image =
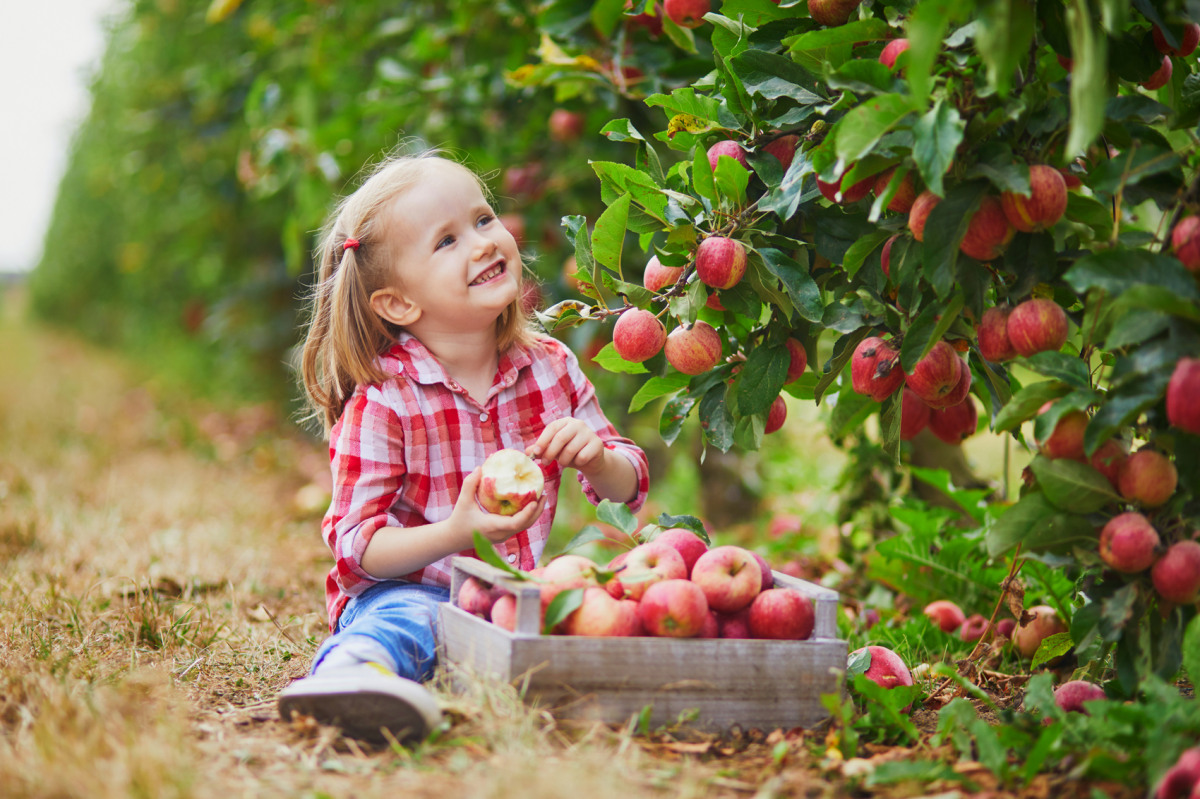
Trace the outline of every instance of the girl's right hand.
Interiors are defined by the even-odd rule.
[[[461,491],[451,515],[451,520],[457,529],[465,530],[468,538],[473,541],[473,532],[477,531],[493,544],[499,544],[516,534],[529,528],[539,518],[545,507],[547,498],[544,494],[538,501],[527,506],[512,516],[489,513],[479,506],[476,496],[481,479],[482,467],[471,472],[464,480]]]

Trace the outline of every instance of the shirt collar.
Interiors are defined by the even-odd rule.
[[[442,365],[420,340],[406,331],[401,331],[396,342],[382,357],[386,369],[391,373],[401,374],[421,384],[428,385],[440,383],[455,389],[457,384],[449,376]],[[489,394],[515,384],[521,369],[532,364],[532,358],[525,347],[515,346],[500,355],[496,378]]]

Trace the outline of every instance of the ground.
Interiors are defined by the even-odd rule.
[[[403,795],[415,797],[765,796],[1089,796],[1097,786],[1113,797],[1141,794],[1120,786],[1085,785],[1064,775],[1040,775],[1026,786],[998,786],[989,772],[931,744],[937,712],[920,707],[911,715],[922,737],[916,746],[866,746],[853,761],[838,758],[826,730],[742,730],[721,738],[678,728],[644,731],[621,725],[570,725],[522,702],[515,688],[477,680],[460,690],[434,685],[450,723],[436,738],[414,747],[366,748],[305,720],[285,722],[274,711],[277,691],[302,673],[324,634],[323,580],[329,556],[317,533],[326,465],[323,445],[264,407],[211,408],[106,351],[27,321],[17,298],[8,297],[0,318],[0,572],[0,783],[8,797],[174,797]],[[947,769],[897,781],[872,781],[877,765],[898,760],[941,761]]]

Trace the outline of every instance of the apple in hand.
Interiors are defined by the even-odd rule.
[[[613,345],[618,355],[625,360],[638,363],[648,360],[663,349],[667,335],[663,324],[649,311],[631,306],[621,314],[613,328]]]
[[[694,637],[700,634],[704,628],[709,614],[709,608],[703,590],[692,581],[684,579],[671,579],[654,583],[647,589],[639,603],[639,618],[645,630],[651,635],[667,637]]]
[[[613,592],[612,583],[618,583],[620,587],[619,593],[631,599],[640,600],[651,584],[668,579],[686,579],[688,574],[685,562],[680,552],[669,544],[655,540],[635,547],[626,554],[623,560],[623,567],[609,584],[609,590]]]
[[[722,352],[722,343],[720,334],[707,322],[699,320],[690,325],[681,325],[670,332],[665,342],[664,351],[667,361],[678,371],[687,375],[698,375],[714,367],[720,360]]]
[[[726,545],[716,547],[703,554],[694,564],[690,580],[701,589],[710,608],[722,613],[730,613],[748,606],[761,590],[763,580],[761,569],[752,552],[736,545]]]
[[[770,588],[759,593],[749,606],[749,628],[753,638],[784,640],[805,640],[813,634],[815,615],[811,600],[796,590],[785,588]]]
[[[514,449],[501,449],[486,458],[482,467],[481,477],[476,496],[480,507],[490,513],[511,516],[540,499],[544,489],[544,474],[536,462],[522,451]]]
[[[697,275],[702,282],[713,288],[728,289],[740,282],[745,273],[747,265],[747,255],[744,245],[738,240],[720,236],[710,236],[702,241],[698,247],[695,266]]]

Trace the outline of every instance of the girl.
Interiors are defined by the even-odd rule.
[[[351,195],[341,202],[326,228],[318,251],[319,273],[301,365],[306,393],[331,442],[333,497],[321,530],[336,559],[325,584],[331,635],[318,650],[310,674],[282,691],[278,705],[285,720],[297,711],[340,726],[351,737],[381,739],[384,729],[399,739],[425,737],[441,718],[437,703],[419,683],[431,677],[435,661],[437,604],[448,600],[451,557],[474,554],[474,531],[482,534],[509,563],[526,571],[536,566],[550,529],[563,468],[575,468],[585,494],[594,504],[605,498],[639,509],[648,491],[648,466],[644,452],[610,425],[574,355],[558,341],[534,334],[521,309],[522,261],[515,240],[492,211],[481,180],[464,166],[433,153],[388,159]],[[540,462],[547,478],[543,499],[510,517],[486,513],[475,500],[483,460],[504,447],[521,449]]]

